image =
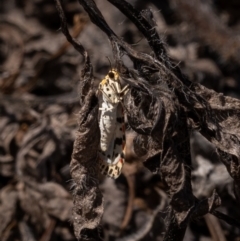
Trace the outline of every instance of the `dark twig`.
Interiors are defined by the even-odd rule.
[[[90,0],[86,1],[82,0],[78,0],[79,2],[83,7],[87,13],[88,13],[90,18],[92,22],[98,26],[102,31],[106,33],[108,37],[115,36],[117,35],[111,30],[111,29],[106,22],[104,18],[99,10],[96,5],[94,1]]]
[[[240,229],[240,222],[237,220],[227,215],[220,212],[221,211],[214,210],[210,212],[210,213],[219,219],[223,220],[224,221],[230,225],[234,226]]]
[[[147,40],[150,46],[156,54],[157,59],[167,65],[169,65],[170,62],[164,45],[157,32],[154,25],[154,22],[151,21],[153,17],[152,12],[148,9],[144,10],[140,12],[135,9],[132,5],[124,0],[107,0],[110,2],[114,5],[133,22],[139,30],[139,31],[143,33],[144,36]]]
[[[211,215],[208,214],[204,216],[206,223],[211,234],[213,241],[226,241],[226,239],[222,229],[219,222],[217,218]]]
[[[61,19],[61,29],[63,33],[66,37],[67,39],[73,46],[84,58],[85,63],[84,64],[84,68],[81,73],[81,77],[82,81],[80,84],[80,100],[81,104],[82,104],[85,97],[91,88],[93,83],[89,80],[92,80],[93,74],[92,66],[88,53],[81,44],[70,35],[67,25],[66,17],[63,10],[61,2],[61,0],[55,0],[57,10]]]
[[[97,175],[98,177],[98,149],[100,137],[97,115],[98,117],[98,101],[93,90],[92,89],[93,75],[92,67],[89,56],[87,52],[82,45],[72,38],[68,31],[66,19],[62,8],[60,0],[56,0],[57,9],[61,18],[61,27],[62,31],[68,40],[75,48],[79,52],[84,56],[85,60],[84,68],[81,75],[80,90],[81,109],[79,115],[79,126],[74,144],[70,166],[70,173],[72,177],[73,186],[72,190],[74,206],[72,212],[72,221],[73,223],[75,236],[79,239],[84,240],[101,240],[98,230],[103,211],[102,195],[99,189]],[[85,147],[91,147],[91,152],[88,152],[88,148]]]
[[[61,29],[63,33],[66,37],[68,41],[72,44],[77,51],[87,59],[89,59],[88,53],[87,52],[81,44],[74,39],[72,37],[69,32],[67,25],[66,17],[65,16],[64,12],[62,8],[61,0],[55,0],[57,10],[58,10],[59,15],[61,19]]]

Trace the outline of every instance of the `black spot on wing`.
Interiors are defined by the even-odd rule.
[[[116,119],[118,123],[123,123],[124,122],[124,118],[123,117],[119,117]]]
[[[114,146],[118,145],[122,145],[122,138],[116,138],[114,142]]]

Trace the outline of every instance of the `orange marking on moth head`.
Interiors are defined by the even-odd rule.
[[[100,85],[105,85],[106,84],[108,80],[105,78],[101,81]]]
[[[116,82],[119,78],[119,76],[118,72],[114,71],[115,75],[115,78],[114,78]]]

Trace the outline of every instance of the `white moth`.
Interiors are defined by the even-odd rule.
[[[125,86],[122,90],[121,88],[118,71],[112,69],[101,82],[99,85],[99,89],[102,94],[102,99],[101,103],[100,108],[99,124],[101,137],[100,141],[99,154],[100,169],[101,173],[108,176],[112,178],[117,178],[121,174],[121,170],[123,166],[124,162],[125,142],[125,130],[123,108],[121,103],[123,96],[128,90],[128,86]]]

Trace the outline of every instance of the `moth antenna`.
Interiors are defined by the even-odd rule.
[[[112,66],[110,58],[107,56],[105,57],[108,59],[110,66],[111,72],[112,70]]]

